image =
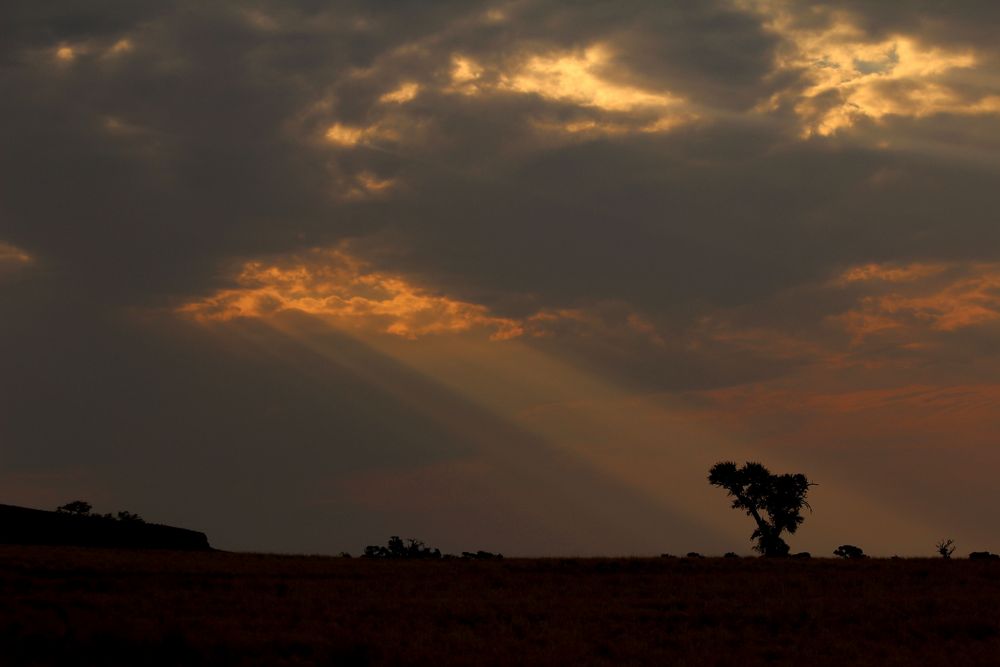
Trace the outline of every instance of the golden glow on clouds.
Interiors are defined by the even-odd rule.
[[[403,82],[400,86],[393,90],[382,95],[379,99],[380,102],[401,104],[413,100],[418,94],[420,90],[420,86],[415,82]]]
[[[123,56],[136,48],[133,40],[127,37],[123,37],[111,43],[91,41],[82,41],[71,44],[65,43],[59,45],[51,52],[58,64],[63,65],[69,65],[75,62],[83,56],[94,56],[102,60],[108,60]]]
[[[353,146],[359,143],[365,138],[368,133],[367,129],[343,125],[339,123],[335,123],[329,127],[325,134],[326,139],[332,143],[343,146]]]
[[[666,93],[656,93],[617,83],[608,78],[606,72],[611,57],[607,48],[601,45],[594,45],[580,53],[539,55],[531,57],[514,72],[501,78],[498,87],[503,90],[539,95],[546,98],[611,111],[630,111],[640,108],[668,108],[680,103],[681,99]]]
[[[183,305],[178,311],[202,321],[225,320],[243,317],[263,317],[289,310],[295,310],[322,317],[335,324],[350,329],[382,332],[411,339],[433,334],[462,333],[477,330],[488,331],[490,339],[503,340],[523,335],[524,329],[519,321],[492,315],[486,307],[431,293],[401,277],[372,270],[359,260],[338,249],[318,250],[277,263],[247,262],[236,279],[238,288],[222,290],[206,298]]]
[[[0,241],[0,263],[21,264],[27,264],[31,262],[31,256],[23,250],[14,245]]]
[[[349,201],[367,200],[385,195],[398,186],[396,180],[391,178],[385,179],[369,171],[363,171],[341,183],[337,194],[338,198]]]
[[[472,96],[499,92],[536,95],[551,101],[574,105],[610,116],[562,122],[539,122],[535,125],[541,129],[570,134],[622,134],[630,132],[665,132],[697,118],[684,99],[668,92],[647,90],[614,80],[612,69],[612,52],[601,43],[579,51],[546,53],[533,55],[520,60],[507,71],[487,71],[485,67],[464,55],[453,55],[449,87],[444,91]]]
[[[847,270],[839,277],[837,283],[846,284],[878,280],[892,283],[913,281],[939,274],[947,268],[945,264],[921,263],[902,266],[885,264],[870,263],[863,265],[852,267]]]
[[[312,250],[283,258],[245,263],[233,280],[238,286],[181,305],[176,312],[202,322],[225,321],[240,318],[267,318],[286,311],[297,311],[321,317],[338,327],[363,333],[385,333],[411,340],[431,335],[472,333],[494,341],[505,341],[522,337],[538,338],[556,336],[595,338],[631,344],[642,342],[661,346],[666,344],[653,323],[621,304],[596,305],[589,309],[543,309],[521,318],[498,316],[483,305],[453,298],[420,285],[402,276],[375,270],[343,247]]]
[[[894,266],[869,265],[848,271],[841,279],[850,282],[887,282],[892,285],[891,290],[864,296],[856,308],[838,317],[857,343],[873,335],[892,331],[912,338],[918,344],[921,330],[951,332],[1000,320],[1000,264],[991,263],[957,264],[917,264]]]
[[[770,110],[790,101],[803,124],[803,134],[827,136],[850,127],[863,118],[879,120],[889,116],[924,117],[941,113],[969,115],[1000,113],[1000,95],[986,95],[970,98],[948,84],[948,75],[978,66],[978,59],[972,49],[952,50],[922,43],[911,36],[899,34],[874,42],[845,16],[829,11],[821,27],[804,27],[796,22],[786,3],[759,0],[742,3],[754,8],[763,15],[769,28],[787,41],[787,46],[778,59],[778,69],[804,72],[810,84],[804,90],[780,92],[757,109]]]
[[[34,262],[34,258],[25,251],[11,244],[0,241],[0,274],[12,272],[16,271],[29,265]]]
[[[483,76],[484,70],[470,59],[460,55],[456,55],[452,57],[451,80],[451,86],[447,91],[471,95],[476,94],[480,92],[476,82]]]
[[[392,141],[398,139],[400,135],[396,130],[385,124],[375,124],[365,127],[347,125],[337,122],[328,127],[324,135],[327,142],[339,146],[347,148],[371,143],[375,141],[384,140]]]
[[[134,44],[129,38],[123,38],[114,43],[108,50],[108,54],[113,55],[128,53],[134,49]]]

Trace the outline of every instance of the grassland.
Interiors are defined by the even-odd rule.
[[[790,664],[809,665],[1000,665],[1000,563],[959,560],[771,561],[756,559],[565,559],[399,562],[221,553],[159,552],[73,548],[0,546],[0,665],[387,665],[648,664],[685,666]]]

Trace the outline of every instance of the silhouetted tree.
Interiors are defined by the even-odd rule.
[[[92,504],[81,500],[77,500],[55,508],[57,512],[71,514],[81,516],[89,515],[92,508]]]
[[[765,556],[788,556],[789,548],[781,536],[783,531],[793,535],[804,520],[800,513],[803,507],[811,509],[805,497],[812,485],[803,474],[773,474],[760,463],[748,462],[742,467],[737,467],[736,462],[719,462],[711,468],[708,480],[712,485],[724,488],[733,499],[732,508],[744,510],[758,524],[750,538],[756,541],[754,549]]]
[[[145,522],[140,515],[126,511],[121,511],[117,513],[117,520],[124,522],[141,523],[145,523]]]
[[[935,545],[938,552],[943,559],[950,559],[956,548],[953,540],[949,538],[940,541]]]
[[[833,554],[845,559],[860,559],[867,558],[862,549],[854,545],[845,544],[840,546],[834,550]]]

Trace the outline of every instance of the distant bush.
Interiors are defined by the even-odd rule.
[[[938,553],[945,559],[950,559],[956,548],[953,540],[949,538],[940,541],[935,545]]]
[[[441,552],[437,549],[432,549],[426,546],[422,541],[410,538],[404,542],[398,535],[390,537],[386,546],[366,546],[363,557],[373,559],[441,559]]]
[[[92,508],[91,504],[85,501],[77,500],[55,508],[57,512],[82,516],[89,515]]]
[[[474,560],[498,560],[503,559],[503,555],[500,553],[493,553],[481,550],[474,552],[463,551],[461,555],[461,559]]]
[[[734,552],[728,552],[724,554],[724,558],[739,558],[739,555]]]
[[[686,555],[687,558],[703,558],[703,555],[697,552],[688,552]]]
[[[811,558],[811,553],[809,552],[799,552],[792,555],[792,558],[801,559],[807,559]]]
[[[861,559],[867,557],[861,548],[853,545],[849,545],[845,544],[838,547],[833,553],[835,555],[845,559]]]
[[[984,551],[980,552],[972,552],[968,555],[970,560],[1000,560],[1000,555],[992,553],[988,551]]]

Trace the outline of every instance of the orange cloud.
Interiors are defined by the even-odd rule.
[[[597,113],[598,117],[556,122],[541,121],[535,124],[539,129],[571,135],[592,134],[614,135],[634,132],[659,133],[696,120],[697,116],[685,99],[667,91],[645,89],[617,80],[612,71],[613,53],[604,44],[594,44],[582,50],[550,52],[523,57],[508,67],[492,71],[465,55],[454,55],[449,84],[444,91],[471,96],[499,92],[535,95]]]
[[[518,320],[492,315],[487,307],[435,294],[399,276],[372,270],[363,262],[339,249],[318,249],[270,264],[258,261],[246,262],[236,279],[238,287],[219,291],[214,294],[180,306],[178,312],[202,321],[222,321],[245,317],[264,317],[292,309],[322,317],[337,325],[353,329],[377,331],[411,339],[433,334],[460,333],[476,330],[487,330],[491,339],[503,340],[524,335],[524,324]]]
[[[801,120],[803,136],[830,135],[850,127],[863,118],[879,120],[888,116],[923,117],[941,113],[967,115],[1000,114],[1000,95],[970,96],[949,85],[948,76],[956,71],[974,69],[981,61],[972,49],[953,50],[924,43],[909,35],[898,34],[874,41],[844,14],[825,9],[826,21],[800,22],[786,3],[769,0],[740,0],[740,4],[760,12],[770,30],[786,40],[786,48],[780,53],[777,64],[780,70],[803,72],[810,84],[802,91],[781,91],[757,108],[766,111],[789,103]]]
[[[237,286],[182,304],[175,312],[202,322],[225,321],[241,318],[266,318],[288,311],[297,311],[320,317],[337,327],[364,332],[389,334],[411,340],[433,335],[483,333],[491,340],[502,341],[527,336],[535,338],[553,336],[594,336],[630,344],[640,338],[657,345],[665,344],[655,325],[623,304],[595,304],[588,309],[546,308],[520,318],[495,315],[487,306],[454,298],[422,286],[403,276],[377,270],[342,247],[314,249],[288,257],[244,262],[234,279]]]
[[[404,82],[397,88],[382,95],[379,99],[380,102],[402,104],[411,101],[419,94],[420,88],[419,84],[412,82]]]
[[[34,258],[25,251],[11,244],[0,241],[0,275],[7,273],[11,273],[26,267],[34,262]]]
[[[870,285],[874,291],[887,284],[891,291],[864,296],[854,309],[833,318],[852,334],[856,343],[870,336],[891,331],[896,331],[913,339],[919,338],[921,330],[948,332],[1000,320],[1000,264],[991,263],[953,264],[917,264],[904,266],[871,264],[850,269],[840,276],[837,282]]]

